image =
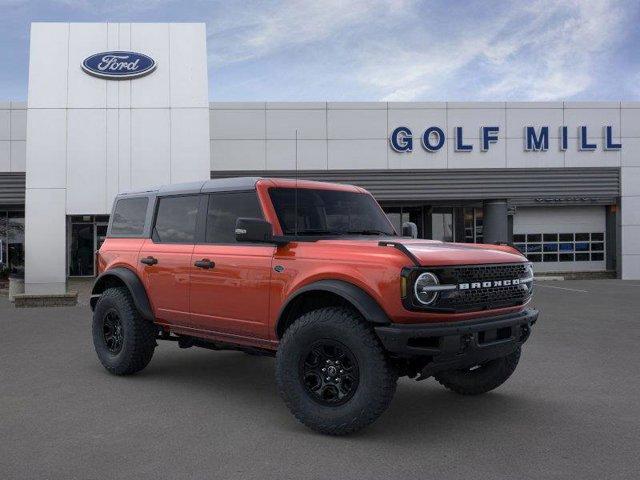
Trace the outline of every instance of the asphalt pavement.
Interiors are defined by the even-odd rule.
[[[0,478],[5,479],[261,479],[496,479],[632,479],[640,477],[640,281],[594,280],[589,281],[539,282],[533,304],[542,312],[513,377],[496,391],[479,397],[461,397],[442,388],[431,379],[420,382],[402,378],[390,409],[371,427],[353,436],[336,438],[319,435],[299,424],[282,403],[275,388],[273,359],[234,352],[215,352],[196,348],[181,350],[173,343],[161,342],[148,369],[132,377],[112,377],[101,367],[92,348],[89,307],[14,309],[0,296]]]

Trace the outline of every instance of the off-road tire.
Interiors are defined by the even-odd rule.
[[[279,392],[288,408],[301,423],[318,432],[331,435],[346,435],[357,431],[367,426],[377,419],[389,406],[396,389],[397,376],[371,326],[365,322],[357,312],[343,307],[330,307],[319,309],[302,315],[287,330],[283,336],[276,355],[276,381]],[[344,404],[328,406],[317,402],[307,390],[300,373],[302,359],[313,344],[319,341],[338,342],[346,347],[356,360],[359,380],[352,396]]]
[[[518,364],[521,353],[520,346],[514,352],[506,356],[488,362],[475,369],[466,369],[446,371],[435,374],[434,377],[438,382],[446,388],[461,395],[478,395],[491,391],[504,383],[514,372]]]
[[[130,294],[126,288],[108,288],[99,298],[94,311],[92,328],[94,348],[102,365],[111,373],[117,375],[129,375],[140,371],[146,367],[152,358],[156,344],[156,326],[151,322],[142,318],[135,306]],[[103,330],[105,319],[109,312],[116,312],[120,322],[123,335],[119,352],[113,353],[109,350]]]

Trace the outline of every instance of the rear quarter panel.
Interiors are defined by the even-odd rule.
[[[143,238],[107,238],[102,245],[98,253],[98,273],[101,273],[108,269],[124,266],[137,273],[138,269],[138,258],[139,252],[144,242]]]

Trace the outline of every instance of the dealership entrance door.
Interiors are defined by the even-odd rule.
[[[383,209],[398,232],[402,231],[401,227],[404,222],[414,222],[418,228],[418,238],[432,239],[450,242],[483,243],[483,207],[474,205],[464,206],[430,205],[416,205],[408,204],[398,205],[383,203]]]
[[[100,247],[106,237],[109,216],[103,215],[98,216],[84,215],[82,216],[74,216],[68,217],[67,235],[68,243],[67,253],[68,273],[68,277],[92,277],[96,275],[95,254]]]

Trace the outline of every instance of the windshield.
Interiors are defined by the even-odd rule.
[[[391,224],[376,202],[370,195],[356,192],[314,189],[272,188],[269,193],[284,235],[321,235],[396,235]],[[296,209],[297,211],[297,226],[296,223]]]

